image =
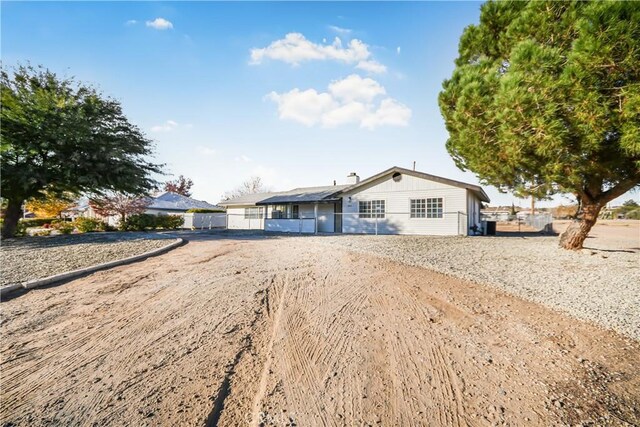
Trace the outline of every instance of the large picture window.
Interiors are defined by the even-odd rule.
[[[245,208],[244,213],[244,218],[247,219],[262,219],[263,217],[263,208],[261,207],[251,207],[249,208]]]
[[[443,218],[443,198],[427,198],[425,199],[410,199],[410,218]]]
[[[359,201],[359,218],[385,218],[385,200],[374,200],[370,201]]]

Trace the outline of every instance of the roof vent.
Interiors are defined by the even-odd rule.
[[[397,172],[392,175],[393,182],[400,182],[402,178],[402,174],[398,172]]]
[[[354,171],[347,176],[347,184],[352,185],[357,184],[360,182],[360,178]]]

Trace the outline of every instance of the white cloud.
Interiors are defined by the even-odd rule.
[[[358,102],[350,102],[340,106],[325,113],[322,117],[322,124],[326,127],[335,127],[351,123],[359,123],[368,115],[368,107],[364,103]]]
[[[361,69],[370,73],[374,73],[379,74],[384,73],[388,70],[386,66],[374,60],[370,60],[366,61],[360,61],[356,66],[356,68]]]
[[[367,102],[371,102],[376,96],[385,94],[386,92],[384,88],[376,81],[370,78],[363,78],[355,73],[343,79],[331,82],[328,88],[333,97],[342,101],[347,102],[357,100]]]
[[[149,27],[159,30],[164,30],[171,29],[173,28],[173,24],[169,21],[163,18],[159,17],[152,21],[146,21],[146,26]]]
[[[398,56],[401,52],[401,48],[399,45],[396,49]]]
[[[330,94],[326,93],[319,93],[313,89],[302,91],[296,88],[287,93],[279,94],[275,92],[271,92],[267,97],[278,104],[279,118],[286,120],[293,120],[309,126],[317,124],[324,113],[336,107],[335,102]]]
[[[205,146],[197,146],[197,152],[202,155],[207,156],[212,156],[216,154],[216,150],[212,148]]]
[[[328,28],[334,32],[341,35],[346,36],[347,36],[352,33],[352,30],[350,29],[344,28],[337,26],[333,25],[329,25]]]
[[[360,125],[365,128],[373,129],[379,126],[406,126],[408,123],[412,115],[412,111],[405,105],[391,98],[385,98],[380,104],[377,110],[363,119]]]
[[[168,132],[172,131],[178,127],[178,123],[172,120],[167,120],[165,123],[151,127],[151,131],[154,132]]]
[[[234,159],[238,162],[241,162],[248,163],[252,161],[253,160],[249,157],[243,154],[243,155],[238,156]]]
[[[289,64],[296,65],[306,61],[322,61],[331,60],[348,64],[357,64],[357,67],[365,69],[370,72],[385,72],[387,67],[371,59],[371,53],[367,44],[357,39],[353,39],[344,47],[340,38],[336,37],[331,44],[326,44],[323,39],[323,44],[313,43],[299,33],[289,33],[282,39],[272,42],[268,47],[251,49],[250,54],[251,58],[250,63],[254,65],[261,64],[265,59],[278,60]]]
[[[129,20],[125,22],[126,23],[124,24],[129,26],[137,24],[138,21],[133,19],[131,20]]]
[[[407,126],[412,114],[410,108],[394,99],[387,97],[377,104],[376,99],[386,94],[386,90],[376,81],[370,78],[364,78],[354,74],[344,79],[331,82],[327,92],[318,92],[314,89],[301,90],[297,88],[282,94],[272,92],[266,97],[278,105],[279,118],[283,120],[292,120],[308,126],[320,125],[329,128],[349,124],[356,124],[363,128],[374,129],[379,126]]]

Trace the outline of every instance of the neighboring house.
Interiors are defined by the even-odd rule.
[[[166,192],[153,198],[145,213],[154,215],[173,214],[181,214],[190,209],[202,209],[215,210],[220,212],[224,212],[225,208],[220,206],[211,204],[207,202],[194,199],[180,194],[170,192]]]
[[[221,202],[227,209],[227,228],[232,229],[263,229],[269,231],[301,232],[354,233],[448,235],[468,235],[472,226],[480,223],[481,202],[490,202],[482,187],[398,167],[394,167],[361,181],[355,173],[349,175],[347,184],[320,187],[300,188],[285,192],[252,194]]]
[[[215,210],[219,212],[224,212],[225,208],[217,205],[210,204],[207,202],[194,199],[175,193],[165,192],[156,197],[150,197],[151,202],[145,213],[153,215],[184,215],[190,209],[202,209]],[[75,217],[80,216],[100,219],[113,226],[117,226],[120,220],[120,215],[115,215],[103,217],[97,214],[91,207],[86,199],[83,199],[75,209]]]

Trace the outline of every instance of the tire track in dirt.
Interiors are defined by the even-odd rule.
[[[201,240],[154,259],[97,273],[61,286],[36,290],[3,304],[0,351],[3,386],[0,409],[0,423],[21,426],[54,425],[194,425],[207,426],[270,425],[331,426],[356,425],[458,426],[503,424],[508,425],[604,424],[618,420],[640,425],[640,397],[640,344],[488,288],[363,254],[326,248],[321,238],[287,238],[226,241],[216,236],[212,241]]]
[[[271,362],[273,355],[273,347],[280,325],[280,320],[282,316],[285,298],[287,294],[288,280],[285,278],[283,287],[280,291],[280,296],[276,311],[271,321],[273,324],[270,339],[266,351],[266,359],[261,373],[257,392],[254,397],[251,421],[251,426],[257,426],[261,423],[260,416],[260,406],[266,392],[268,376],[271,366]],[[270,315],[270,309],[267,289],[265,305],[267,315]]]

